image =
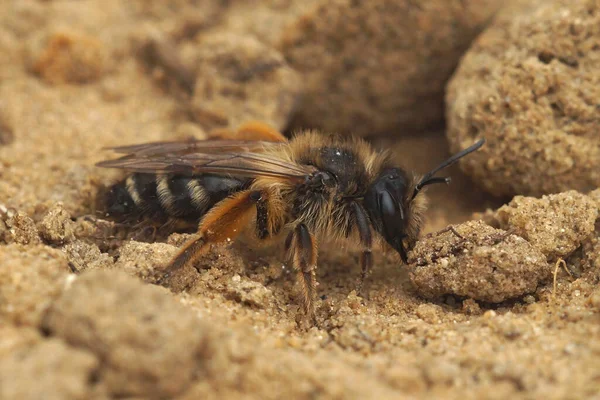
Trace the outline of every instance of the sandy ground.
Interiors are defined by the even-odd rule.
[[[176,233],[158,244],[118,239],[109,222],[96,220],[96,194],[120,174],[95,168],[94,163],[110,156],[102,147],[205,134],[185,110],[177,89],[169,88],[135,56],[137,30],[114,2],[91,1],[67,7],[63,2],[8,2],[0,5],[0,151],[0,397],[8,399],[167,398],[410,398],[520,398],[576,399],[600,397],[600,248],[596,220],[600,195],[582,195],[572,192],[544,200],[524,198],[495,211],[512,200],[489,197],[455,166],[447,172],[453,179],[451,186],[432,188],[425,232],[433,234],[414,251],[411,267],[402,266],[394,255],[376,252],[374,271],[367,281],[364,297],[356,296],[359,251],[322,242],[319,263],[318,327],[303,328],[292,274],[277,247],[251,252],[244,243],[214,247],[173,291],[152,284],[152,274],[166,263],[187,237]],[[442,128],[430,132],[372,139],[377,146],[392,147],[399,161],[420,172],[427,171],[450,153]],[[493,226],[459,225],[464,242],[448,233],[434,235],[445,226],[479,218]],[[556,263],[564,259],[567,267],[557,269],[555,285],[552,279]],[[454,275],[434,275],[455,265]],[[492,272],[479,268],[496,263]],[[178,24],[165,18],[165,27]],[[102,28],[110,20],[112,29]]]

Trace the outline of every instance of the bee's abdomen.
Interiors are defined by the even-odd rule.
[[[121,217],[144,214],[157,215],[164,215],[189,220],[197,220],[201,217],[212,207],[227,196],[244,188],[248,182],[239,179],[214,175],[185,176],[181,175],[162,175],[135,173],[123,181],[113,186],[109,192],[106,203],[107,213],[112,216]]]

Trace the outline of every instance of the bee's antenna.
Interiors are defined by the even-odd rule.
[[[448,177],[433,177],[437,172],[445,168],[450,166],[455,163],[460,159],[465,156],[479,149],[485,143],[485,139],[482,139],[477,142],[471,146],[452,156],[441,164],[429,172],[419,181],[415,187],[412,198],[416,196],[423,187],[431,184],[444,183],[450,183],[451,179]]]

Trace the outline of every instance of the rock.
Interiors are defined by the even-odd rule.
[[[225,127],[236,128],[243,123],[252,120],[260,120],[280,130],[286,126],[298,100],[301,88],[301,80],[298,74],[290,68],[281,54],[276,50],[249,36],[236,35],[224,33],[222,34],[202,37],[194,56],[195,60],[196,79],[191,112],[195,120],[206,130]]]
[[[596,51],[600,37],[600,3],[581,0],[555,0],[537,3],[538,7],[527,6],[517,14],[505,14],[480,35],[462,60],[447,89],[446,110],[448,128],[447,133],[453,152],[484,136],[488,142],[480,151],[461,162],[461,168],[488,191],[496,195],[513,195],[518,194],[536,196],[573,189],[585,192],[600,186],[600,137],[596,131],[599,121],[600,85],[597,71],[600,67],[600,54]]]
[[[378,0],[359,2],[352,0],[320,0],[300,17],[282,36],[279,46],[290,66],[301,73],[306,91],[297,116],[296,125],[321,128],[328,131],[351,132],[363,135],[378,133],[394,133],[400,135],[403,128],[422,128],[440,123],[443,119],[443,95],[445,85],[462,54],[502,2],[493,0],[475,1],[449,1],[433,0],[416,2],[407,0]]]
[[[44,80],[51,84],[72,83],[88,83],[99,79],[106,72],[108,61],[108,53],[103,43],[94,37],[79,31],[64,29],[59,29],[33,38],[30,43],[28,56],[30,69]]]
[[[569,191],[558,194],[544,196],[539,199],[529,197],[517,196],[508,204],[498,209],[492,217],[492,224],[504,230],[509,230],[525,239],[534,247],[544,254],[550,262],[559,258],[565,258],[581,245],[595,231],[595,222],[598,216],[598,206],[591,198],[575,191]]]
[[[480,221],[471,221],[454,227],[463,240],[450,231],[427,236],[418,242],[409,256],[409,275],[419,294],[427,298],[434,298],[449,294],[469,297],[475,300],[497,303],[533,292],[540,283],[549,277],[552,268],[547,263],[544,255],[521,237],[491,227]]]
[[[68,273],[68,267],[66,258],[62,252],[42,245],[26,246],[11,244],[0,247],[0,320],[5,319],[15,324],[37,327],[50,304],[57,298],[65,286]]]
[[[184,307],[162,288],[143,284],[138,280],[118,271],[93,270],[84,272],[52,306],[45,321],[45,329],[52,335],[62,338],[73,346],[92,352],[103,361],[102,371],[99,375],[100,382],[113,397],[170,398],[180,393],[202,370],[203,363],[213,355],[207,350],[208,328],[198,320],[195,313]]]
[[[59,340],[51,339],[32,346],[23,347],[0,359],[0,398],[8,400],[13,399],[79,399],[83,400],[90,398],[89,386],[99,365],[99,361],[91,353],[81,350],[71,348]]]

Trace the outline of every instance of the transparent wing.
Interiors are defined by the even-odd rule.
[[[144,157],[172,154],[208,153],[255,152],[259,153],[271,149],[285,145],[285,143],[279,142],[253,141],[231,140],[191,140],[187,141],[154,142],[107,148],[121,154],[128,154],[132,156]]]
[[[126,153],[123,157],[98,163],[99,167],[124,169],[132,172],[151,173],[175,173],[195,175],[195,174],[210,173],[250,177],[266,176],[283,178],[301,181],[305,179],[312,171],[310,167],[288,162],[271,155],[263,153],[270,147],[282,146],[282,143],[247,141],[217,140],[205,141],[169,142],[159,142],[128,146],[117,147],[112,149],[119,153]]]

